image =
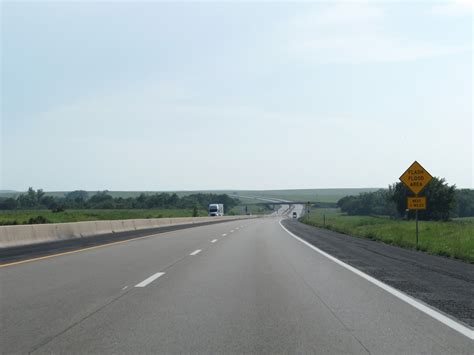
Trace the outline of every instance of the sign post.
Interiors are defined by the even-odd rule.
[[[402,175],[399,180],[409,189],[415,194],[415,197],[407,197],[407,208],[410,210],[415,210],[416,230],[416,248],[418,249],[419,232],[418,223],[418,210],[426,210],[426,197],[419,197],[418,195],[429,183],[432,179],[432,177],[416,160]]]
[[[418,250],[419,233],[418,222],[418,210],[415,211],[416,227],[416,249]]]

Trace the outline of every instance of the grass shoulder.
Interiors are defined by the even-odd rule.
[[[60,212],[53,212],[49,210],[4,210],[0,211],[0,225],[30,224],[33,223],[60,223],[86,221],[105,220],[137,219],[148,218],[161,218],[184,217],[190,217],[194,214],[192,209],[84,209],[72,210],[73,209]],[[203,210],[198,210],[198,216],[207,216],[207,211]]]
[[[324,228],[356,237],[371,239],[405,248],[416,249],[415,221],[396,220],[385,217],[359,216],[349,216],[332,209],[318,209],[299,219],[304,223],[317,227]],[[431,221],[419,221],[419,244],[418,249],[435,255],[447,256],[474,263],[474,219],[459,219],[445,222]]]

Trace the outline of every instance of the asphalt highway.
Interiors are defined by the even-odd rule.
[[[94,249],[6,266],[0,267],[0,352],[5,353],[285,353],[315,353],[326,354],[355,353],[394,354],[407,353],[472,354],[473,344],[472,339],[315,250],[282,228],[279,217],[221,223],[167,232],[118,244],[101,246]]]
[[[474,327],[474,265],[450,258],[437,256],[414,250],[402,248],[363,238],[358,238],[328,230],[307,225],[293,219],[289,219],[282,222],[285,227],[306,241],[340,260],[377,279],[435,308],[440,310],[470,327]]]

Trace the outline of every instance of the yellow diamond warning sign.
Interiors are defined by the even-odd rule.
[[[426,197],[408,197],[407,200],[407,206],[409,210],[425,210],[426,208]]]
[[[423,190],[428,184],[432,179],[432,177],[416,160],[405,172],[400,178],[400,181],[404,183],[413,193],[417,194]]]

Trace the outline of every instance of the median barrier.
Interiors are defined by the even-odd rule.
[[[171,218],[160,218],[158,219],[153,219],[152,222],[154,227],[160,227],[170,225],[172,224],[172,222]]]
[[[132,221],[134,221],[135,229],[137,230],[153,228],[154,227],[152,219],[136,219]]]
[[[111,221],[105,220],[107,221],[95,221],[96,229],[96,235],[106,234],[114,232],[113,231]]]
[[[168,218],[146,219],[136,219],[104,221],[89,221],[53,224],[38,224],[28,225],[0,226],[0,248],[4,248],[48,242],[93,236],[98,235],[148,229],[174,225],[181,225],[242,219],[255,218],[246,216],[227,216],[223,217],[188,217]]]
[[[56,224],[56,235],[61,239],[76,238],[81,237],[80,231],[80,227],[79,223],[64,223],[60,224]]]
[[[32,244],[37,243],[46,242],[52,240],[56,235],[57,237],[57,225],[55,224],[39,224],[37,225],[31,225],[31,226],[33,230],[33,237]]]
[[[111,222],[110,220],[111,228],[112,232],[115,233],[120,232],[127,231],[127,229],[123,222],[126,220],[112,220]],[[129,228],[128,230],[130,230]]]
[[[87,237],[95,235],[97,235],[97,227],[95,221],[82,221],[84,222],[66,223],[69,224],[74,224],[75,230],[76,228],[77,237]]]
[[[35,235],[33,229],[33,225],[25,225],[27,226],[19,225],[11,226],[0,227],[0,242],[1,240],[0,246],[4,245],[7,246],[13,246],[26,244],[35,241]]]
[[[131,231],[135,230],[135,226],[134,225],[133,220],[122,220],[122,225],[124,229],[124,231]]]

